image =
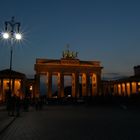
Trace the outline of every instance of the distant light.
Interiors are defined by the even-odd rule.
[[[68,95],[68,97],[71,97],[71,95]]]
[[[8,39],[10,36],[8,32],[4,32],[3,34],[2,32],[2,35],[4,39]]]
[[[30,92],[33,88],[31,85],[29,89],[30,89]]]
[[[17,40],[21,40],[22,38],[22,34],[18,33],[17,34],[16,32],[15,37]]]

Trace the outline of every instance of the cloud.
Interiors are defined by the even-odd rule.
[[[115,73],[109,72],[111,73],[104,73],[102,77],[103,80],[115,80],[120,79],[125,77],[127,76],[120,74],[122,73]]]

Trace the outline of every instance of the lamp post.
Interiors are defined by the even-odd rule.
[[[12,92],[11,83],[12,69],[13,49],[13,44],[16,42],[21,40],[22,38],[22,34],[20,32],[20,22],[15,22],[15,18],[13,16],[10,21],[5,21],[5,30],[2,34],[3,39],[5,39],[9,41],[10,41],[10,62],[9,71],[10,69],[9,78],[9,89],[10,95],[8,96],[11,96]]]

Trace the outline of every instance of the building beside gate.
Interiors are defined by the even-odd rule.
[[[21,96],[19,97],[23,98],[25,89],[25,84],[26,78],[25,74],[15,71],[12,70],[11,72],[10,69],[4,69],[6,70],[1,70],[0,73],[0,102],[4,102],[6,100],[6,96],[9,96],[6,94],[10,93],[8,92],[10,87],[11,89],[12,94],[16,95],[17,96]]]
[[[102,81],[102,92],[105,96],[109,94],[113,95],[122,96],[130,96],[136,94],[140,94],[140,66],[134,66],[134,75],[126,78],[122,78],[117,80],[107,81]]]
[[[0,103],[1,103],[5,102],[7,97],[8,97],[9,91],[10,90],[13,96],[14,95],[20,97],[20,99],[24,99],[26,95],[27,96],[31,98],[33,98],[34,94],[34,79],[27,79],[26,75],[22,73],[12,70],[8,69],[5,69],[0,71]]]
[[[83,61],[78,59],[77,56],[77,52],[72,52],[68,50],[67,50],[62,53],[62,58],[60,59],[48,59],[38,58],[36,59],[36,63],[34,67],[36,73],[35,84],[35,95],[37,98],[40,94],[40,78],[43,74],[46,78],[46,87],[47,91],[46,94],[48,98],[52,98],[52,93],[53,95],[52,88],[52,78],[54,74],[57,78],[57,90],[58,88],[57,96],[58,98],[62,98],[65,97],[64,90],[65,87],[64,86],[65,79],[64,77],[68,75],[69,76],[71,76],[71,83],[72,91],[71,96],[74,98],[78,97],[93,96],[98,95],[101,91],[100,87],[101,81],[101,72],[102,68],[100,62],[98,61]],[[81,93],[79,93],[79,85],[81,85],[82,89]]]

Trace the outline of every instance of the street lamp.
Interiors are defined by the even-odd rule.
[[[11,80],[12,68],[12,64],[13,50],[13,44],[16,42],[21,40],[22,38],[22,34],[20,32],[20,22],[15,22],[15,18],[13,16],[10,21],[5,21],[5,30],[2,34],[2,38],[6,40],[9,40],[10,42],[10,64],[9,68],[10,67],[9,85],[9,89],[10,95],[9,95],[10,97],[12,93],[11,90]]]

